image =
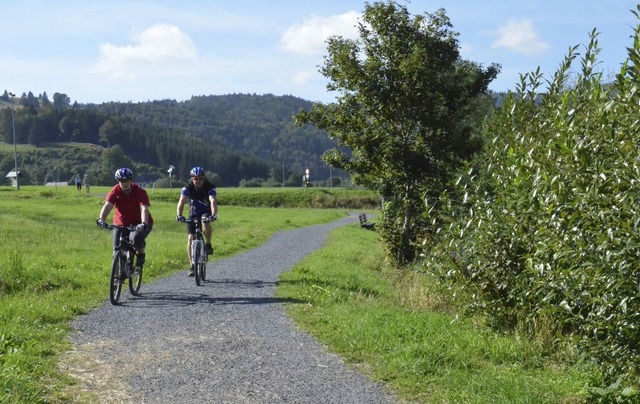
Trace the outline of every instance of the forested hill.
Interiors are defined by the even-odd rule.
[[[38,146],[19,155],[19,167],[29,180],[23,183],[41,183],[54,177],[65,180],[79,173],[89,173],[97,182],[111,183],[112,167],[129,164],[139,173],[156,178],[166,176],[169,165],[175,166],[175,177],[183,179],[191,166],[200,164],[215,173],[218,184],[226,186],[236,186],[241,182],[258,178],[282,184],[283,179],[292,186],[300,181],[305,168],[310,168],[313,180],[329,179],[329,167],[319,159],[323,152],[335,146],[325,133],[310,126],[299,127],[294,125],[293,116],[298,110],[311,108],[311,102],[291,96],[237,94],[209,96],[195,96],[186,101],[164,100],[139,103],[69,104],[67,95],[55,93],[52,103],[45,94],[35,97],[30,93],[14,99],[15,127],[17,143]],[[10,101],[6,93],[0,97],[0,138],[10,145],[13,141]],[[87,152],[68,153],[59,159],[50,151],[57,147],[70,147],[70,143],[96,145]],[[0,169],[6,172],[14,169],[13,156],[0,148]]]

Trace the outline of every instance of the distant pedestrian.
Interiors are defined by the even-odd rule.
[[[90,187],[89,179],[87,174],[85,174],[83,178],[83,184],[86,190],[86,193],[89,193]]]
[[[75,179],[75,183],[78,191],[80,191],[82,188],[82,181],[80,175],[81,174],[77,174]]]

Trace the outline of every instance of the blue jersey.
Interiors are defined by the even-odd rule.
[[[181,195],[188,197],[190,205],[189,210],[190,216],[201,216],[204,214],[212,215],[210,197],[216,197],[216,190],[214,185],[207,180],[206,179],[201,188],[197,189],[191,182],[181,189]]]

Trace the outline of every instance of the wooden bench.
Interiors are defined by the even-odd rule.
[[[376,223],[370,222],[368,221],[367,216],[365,213],[361,213],[360,215],[359,213],[359,218],[360,226],[363,228],[370,230],[374,230],[375,224]]]

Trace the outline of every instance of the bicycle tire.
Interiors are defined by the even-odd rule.
[[[122,275],[125,264],[126,266],[125,258],[120,251],[116,251],[113,256],[111,271],[110,282],[110,292],[109,297],[112,305],[117,305],[121,294],[122,280]]]
[[[129,289],[131,294],[136,296],[139,295],[139,290],[140,290],[143,272],[143,268],[141,267],[138,269],[131,264],[131,266],[129,269],[130,276],[129,279]]]
[[[206,258],[208,257],[205,251],[204,259],[201,268],[201,281],[204,283],[206,281],[206,277],[207,267],[206,267],[208,259]]]
[[[199,244],[203,243],[199,240],[192,244],[192,254],[194,265],[194,269],[195,281],[197,286],[201,286],[202,281],[201,277],[200,264],[201,245]]]

